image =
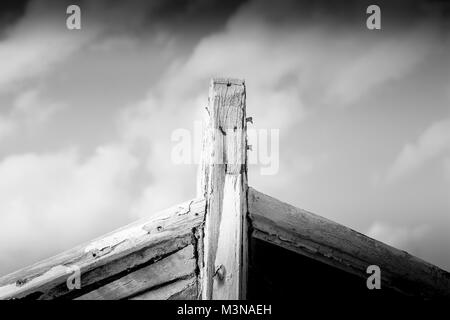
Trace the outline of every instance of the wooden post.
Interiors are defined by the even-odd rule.
[[[245,299],[246,295],[247,271],[247,228],[246,220],[247,214],[247,159],[246,152],[247,148],[245,90],[245,85],[242,80],[230,79],[213,79],[210,85],[209,100],[207,110],[207,119],[204,134],[198,185],[198,195],[204,197],[206,201],[206,207],[204,237],[204,265],[201,273],[202,281],[202,299]]]

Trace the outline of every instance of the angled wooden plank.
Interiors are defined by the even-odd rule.
[[[204,135],[198,186],[198,196],[206,198],[206,207],[204,237],[204,265],[202,269],[202,299],[240,299],[245,298],[246,279],[247,233],[246,221],[245,217],[247,212],[247,157],[246,153],[247,143],[246,127],[245,86],[244,81],[233,79],[213,79],[210,86],[209,103],[207,108],[206,127]]]
[[[369,265],[378,265],[382,271],[382,286],[388,287],[408,295],[420,296],[425,298],[444,297],[450,298],[450,273],[407,253],[375,240],[344,226],[324,218],[282,202],[257,191],[249,187],[249,213],[253,230],[252,236],[277,245],[301,254],[364,278],[368,277],[366,270]]]
[[[192,244],[197,248],[197,234],[202,227],[204,217],[205,203],[204,199],[195,199],[165,210],[151,217],[142,219],[104,236],[56,256],[0,278],[0,299],[24,298],[37,299],[51,299],[60,297],[74,298],[136,270],[141,267],[164,258]],[[74,266],[79,267],[81,274],[81,288],[71,290],[67,285],[67,279],[72,273],[67,272]]]
[[[198,296],[198,285],[196,277],[192,277],[187,279],[182,279],[177,281],[158,288],[147,291],[143,293],[130,298],[130,300],[196,300]]]
[[[184,248],[163,259],[144,267],[143,267],[116,280],[108,283],[75,299],[80,300],[114,300],[123,299],[148,290],[153,287],[188,276],[195,276],[196,262],[194,253],[196,248],[191,244]]]

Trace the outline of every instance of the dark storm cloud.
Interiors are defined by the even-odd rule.
[[[215,32],[222,30],[229,18],[235,14],[247,1],[239,0],[230,0],[226,1],[220,0],[177,0],[175,1],[154,1],[150,7],[144,3],[143,8],[146,12],[142,27],[138,32],[141,31],[144,35],[148,32],[159,31],[170,33],[191,43],[195,43],[202,38]]]
[[[284,0],[280,1],[254,1],[253,6],[253,15],[255,19],[259,19],[262,15],[271,24],[279,26],[288,26],[293,24],[306,26],[313,24],[330,25],[337,28],[365,29],[365,22],[368,16],[365,11],[369,5],[376,4],[381,8],[383,29],[407,29],[421,21],[428,19],[432,19],[443,26],[448,26],[448,20],[450,9],[450,3],[442,0],[426,1],[428,0],[359,0],[341,1],[319,0],[303,0],[299,1]]]
[[[62,5],[76,4],[80,6],[85,19],[89,19],[94,20],[98,19],[100,23],[115,24],[119,29],[123,24],[128,28],[131,24],[133,32],[146,31],[150,28],[156,28],[163,29],[167,31],[184,31],[188,32],[192,30],[205,29],[217,30],[222,27],[227,20],[237,11],[240,6],[246,2],[242,0],[175,0],[171,1],[159,0],[130,0],[126,1],[112,0],[77,0],[73,1],[65,0],[61,1],[47,0],[35,0],[46,2],[49,9],[61,8]]]
[[[172,1],[154,0],[132,0],[126,1],[110,0],[8,0],[1,0],[0,5],[0,33],[16,23],[29,11],[34,7],[41,8],[39,14],[43,19],[53,15],[61,15],[62,20],[66,14],[65,10],[68,5],[75,4],[81,7],[83,24],[87,27],[98,24],[108,30],[128,31],[137,36],[144,34],[150,34],[154,31],[163,31],[178,34],[184,34],[189,37],[194,34],[200,37],[221,29],[227,21],[246,1],[240,0],[176,0]]]
[[[28,0],[2,0],[0,3],[0,34],[10,25],[12,24],[24,14]]]
[[[219,26],[223,25],[232,14],[246,1],[238,0],[231,0],[227,1],[217,0],[178,0],[176,1],[162,1],[156,4],[152,11],[148,22],[151,24],[155,22],[181,29],[186,28],[195,27],[203,25],[212,26],[216,25]]]
[[[136,36],[140,35],[151,34],[155,31],[162,31],[192,38],[198,38],[221,30],[230,18],[242,7],[251,7],[250,12],[246,19],[264,20],[275,27],[289,27],[293,25],[322,25],[338,29],[365,30],[366,10],[369,5],[376,4],[381,7],[382,15],[382,25],[384,30],[395,29],[405,29],[426,19],[435,21],[444,28],[448,29],[450,13],[450,3],[442,0],[427,1],[423,0],[356,0],[346,1],[312,0],[249,1],[237,0],[175,0],[171,1],[155,0],[146,1],[142,0],[130,0],[125,2],[116,0],[71,0],[56,1],[51,0],[1,0],[0,5],[0,32],[13,24],[26,13],[28,7],[35,3],[44,4],[51,12],[65,14],[65,7],[70,4],[79,4],[82,10],[83,20],[86,26],[96,23],[104,24],[104,26],[132,32]],[[46,12],[42,11],[43,20]]]

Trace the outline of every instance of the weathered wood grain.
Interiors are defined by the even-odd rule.
[[[80,300],[119,300],[146,291],[153,287],[188,276],[195,276],[196,262],[194,253],[195,249],[192,244],[184,248],[165,258],[140,269],[134,272],[130,273],[95,290],[76,298]]]
[[[253,230],[252,236],[259,239],[272,243],[364,278],[368,277],[366,270],[369,265],[378,265],[382,271],[382,286],[394,289],[405,294],[427,298],[445,297],[450,299],[450,274],[433,265],[402,251],[375,240],[346,227],[301,209],[292,206],[249,188],[249,213]]]
[[[154,289],[148,291],[130,298],[132,300],[196,300],[198,296],[198,283],[196,277],[191,277],[191,278],[179,280],[161,287]]]
[[[213,79],[210,86],[209,103],[207,109],[206,125],[199,173],[198,196],[206,198],[206,207],[204,237],[204,265],[202,269],[202,293],[203,299],[234,299],[245,298],[246,272],[247,267],[244,263],[247,255],[246,229],[247,195],[247,158],[246,151],[247,141],[246,128],[245,85],[243,81],[232,79]]]
[[[153,216],[138,221],[97,239],[56,256],[6,276],[0,278],[0,299],[22,298],[39,299],[49,299],[61,297],[68,298],[75,298],[138,269],[165,258],[186,247],[192,245],[197,249],[198,240],[197,229],[201,229],[204,219],[205,201],[201,199],[195,199],[173,207]],[[70,290],[66,284],[67,278],[72,274],[67,272],[73,265],[81,269],[81,288]]]

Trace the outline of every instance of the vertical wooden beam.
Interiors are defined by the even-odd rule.
[[[209,100],[207,110],[207,116],[203,139],[203,147],[199,172],[198,193],[206,199],[205,229],[204,238],[204,263],[202,271],[202,299],[245,299],[246,295],[247,271],[247,228],[246,220],[247,212],[247,151],[246,108],[245,100],[246,96],[245,85],[242,80],[230,79],[213,79],[210,85]]]

